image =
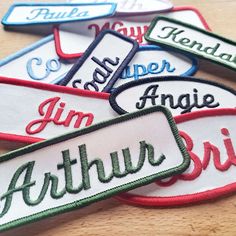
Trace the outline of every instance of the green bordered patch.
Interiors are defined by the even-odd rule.
[[[166,108],[157,106],[132,113],[67,134],[11,152],[0,157],[0,177],[2,181],[0,192],[0,231],[6,230],[27,223],[82,207],[122,192],[130,190],[161,179],[182,173],[190,165],[190,158],[179,134],[171,114]]]
[[[235,71],[236,69],[236,42],[231,40],[215,34],[204,30],[189,24],[184,23],[170,18],[164,17],[156,17],[152,22],[145,36],[145,40],[156,43],[160,45],[179,50],[183,52],[189,53],[204,59],[208,60],[226,67],[231,69]]]

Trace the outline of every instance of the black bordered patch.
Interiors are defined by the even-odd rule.
[[[172,114],[176,115],[190,112],[195,110],[202,109],[225,108],[235,108],[236,106],[235,98],[236,92],[232,89],[218,83],[190,77],[168,76],[164,76],[162,77],[148,78],[127,83],[113,90],[109,99],[111,106],[117,113],[122,114],[157,105],[161,105],[165,106],[171,110]]]
[[[236,109],[229,108],[223,109],[206,110],[198,111],[174,117],[180,133],[186,145],[186,147],[191,157],[191,163],[189,168],[182,174],[141,187],[119,196],[117,198],[127,203],[138,205],[155,206],[176,206],[197,203],[202,201],[211,200],[230,194],[235,193],[236,189],[235,161],[236,153]]]
[[[71,69],[60,84],[67,86],[95,91],[105,92],[109,92],[116,81],[119,77],[123,70],[127,65],[133,57],[138,49],[138,43],[131,39],[121,34],[111,30],[105,30],[100,33],[93,42],[88,48],[83,55]]]

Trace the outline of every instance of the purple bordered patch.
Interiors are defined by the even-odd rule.
[[[2,231],[28,223],[69,211],[77,209],[107,198],[119,193],[133,189],[158,180],[182,173],[189,166],[190,158],[182,141],[170,112],[165,107],[153,107],[144,110],[122,116],[48,140],[13,151],[0,157],[0,178],[2,182],[0,192],[0,231]]]
[[[217,109],[213,110],[206,110],[193,112],[175,117],[178,129],[184,141],[191,158],[191,162],[190,166],[183,174],[142,187],[121,195],[117,198],[128,203],[139,205],[154,206],[174,206],[199,202],[206,200],[211,200],[236,191],[236,174],[235,176],[236,160],[235,146],[236,140],[236,109]]]
[[[1,113],[0,120],[0,139],[5,140],[16,141],[26,143],[30,143],[54,137],[73,130],[79,128],[85,127],[104,120],[112,118],[116,116],[115,112],[111,108],[108,101],[109,94],[105,93],[100,93],[46,84],[35,82],[29,82],[21,80],[0,77],[0,95],[1,93],[0,106]]]
[[[138,43],[131,39],[121,34],[111,30],[105,30],[100,33],[93,42],[88,48],[83,55],[78,60],[65,77],[60,83],[60,85],[89,90],[100,92],[109,92],[117,80],[124,69],[133,57],[138,49]]]
[[[166,106],[171,111],[173,115],[177,115],[186,113],[201,109],[231,108],[236,108],[236,92],[232,89],[217,83],[191,77],[168,76],[162,77],[148,78],[134,81],[124,84],[113,90],[109,99],[111,106],[117,113],[122,114],[149,107],[151,106],[160,105]]]
[[[100,19],[95,22],[93,21],[87,21],[82,23],[68,24],[62,24],[54,28],[54,34],[57,54],[62,58],[69,59],[76,58],[80,57],[92,42],[97,35],[102,31],[108,29],[114,30],[135,40],[140,44],[148,44],[144,37],[150,23],[157,14],[148,14],[148,15],[136,17],[132,16],[128,16],[124,19],[120,17],[113,17],[109,19]],[[195,8],[191,7],[175,7],[169,12],[165,12],[161,14],[176,19],[187,22],[196,26],[202,28],[209,30],[209,27],[206,21],[199,11]]]
[[[153,45],[146,45],[142,46],[139,46],[139,50],[138,50],[133,58],[128,65],[124,70],[122,74],[113,87],[115,88],[133,80],[137,80],[146,78],[150,78],[158,76],[176,75],[186,76],[193,75],[197,71],[198,67],[198,63],[196,59],[170,50],[163,49],[157,46]]]

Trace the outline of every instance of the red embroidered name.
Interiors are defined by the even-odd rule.
[[[148,28],[148,25],[132,27],[126,28],[128,27],[124,27],[124,23],[120,21],[117,21],[112,24],[109,22],[107,22],[102,26],[101,27],[97,24],[90,24],[88,27],[88,29],[93,29],[94,27],[95,32],[95,36],[96,36],[102,31],[108,29],[114,30],[137,41],[139,44],[143,43],[144,37],[145,34]]]
[[[29,123],[26,127],[26,132],[29,134],[35,134],[40,132],[44,130],[46,126],[50,123],[54,123],[56,125],[62,125],[66,127],[69,127],[71,123],[73,118],[75,118],[74,128],[80,128],[82,122],[85,122],[85,126],[88,126],[92,124],[94,117],[93,113],[88,113],[78,112],[74,110],[70,110],[68,114],[65,119],[66,120],[60,120],[63,112],[66,105],[63,101],[59,103],[60,97],[54,97],[46,100],[40,104],[38,109],[39,115],[44,118],[34,120]]]
[[[213,162],[216,169],[223,172],[223,171],[227,171],[231,166],[236,166],[236,156],[232,141],[230,137],[230,133],[228,129],[226,128],[222,128],[221,130],[221,134],[225,137],[223,140],[227,156],[227,160],[223,162],[221,161],[221,157],[222,153],[220,151],[218,147],[208,141],[204,142],[203,141],[204,153],[202,161],[201,160],[194,152],[192,152],[194,145],[192,138],[186,133],[181,131],[180,134],[186,143],[186,147],[190,155],[192,162],[194,165],[193,169],[191,173],[186,173],[176,176],[173,177],[167,181],[157,181],[156,183],[160,186],[165,187],[169,186],[173,184],[178,180],[190,181],[195,179],[199,177],[204,169],[205,171],[209,165],[211,158],[213,159]]]

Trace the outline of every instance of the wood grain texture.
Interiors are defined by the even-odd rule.
[[[196,236],[215,235],[236,235],[236,194],[213,201],[186,207],[170,208],[151,208],[130,206],[123,204],[112,198],[108,200],[97,203],[85,208],[47,219],[0,234],[4,236],[55,236],[104,235],[177,235],[183,236],[192,235]],[[214,32],[226,37],[236,40],[236,29],[235,31],[236,19],[235,15],[236,9],[236,0],[209,0],[205,1],[195,0],[172,0],[176,6],[187,5],[194,6],[199,9]],[[40,36],[6,31],[0,28],[0,43],[1,47],[0,54],[0,59],[24,47],[40,38]],[[224,68],[205,61],[200,61],[200,70],[195,76],[220,82],[236,89],[236,73]],[[0,141],[0,153],[6,152],[11,149],[15,149],[17,145]],[[9,0],[5,0],[0,2],[0,15],[3,16],[9,6],[13,1]]]

